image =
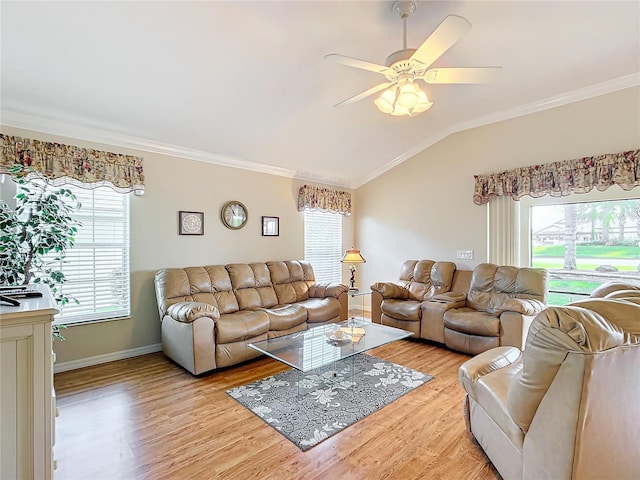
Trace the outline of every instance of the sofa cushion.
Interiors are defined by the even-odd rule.
[[[261,308],[268,308],[277,305],[277,298],[275,292],[272,287],[262,287],[260,288],[247,288],[239,289],[234,291],[240,310],[251,310]]]
[[[431,282],[431,270],[435,262],[432,260],[422,260],[418,261],[412,260],[408,260],[403,263],[400,274],[398,283],[409,291],[409,299],[417,301],[421,301],[429,297],[433,294],[433,290]]]
[[[444,323],[445,327],[458,332],[474,335],[493,337],[500,337],[500,322],[498,317],[489,314],[485,312],[479,312],[468,307],[456,309],[452,309],[444,313]]]
[[[278,301],[274,290],[271,283],[269,271],[265,263],[253,263],[251,264],[228,264],[226,266],[237,301],[240,310],[263,308],[268,308],[277,305]]]
[[[297,303],[302,306],[307,310],[307,322],[310,323],[326,322],[340,316],[340,302],[336,299],[332,297],[325,298],[310,298]]]
[[[409,293],[409,299],[418,301],[429,300],[433,295],[450,291],[456,266],[453,262],[436,262],[432,260],[408,260],[403,263],[400,274],[398,284],[402,287],[406,288]]]
[[[310,268],[303,268],[303,262],[295,261],[280,261],[278,262],[268,262],[267,265],[271,275],[271,279],[277,298],[279,305],[292,304],[309,298],[309,285],[313,283],[313,279],[308,279]]]
[[[302,305],[296,304],[294,305],[289,305],[279,306],[264,310],[269,317],[270,324],[269,329],[271,331],[278,331],[291,329],[291,328],[305,323],[307,319],[307,310]]]
[[[158,304],[161,319],[165,314],[170,305],[181,302],[196,302],[207,303],[218,308],[221,314],[237,312],[239,308],[235,295],[233,294],[231,282],[227,270],[222,266],[207,266],[203,267],[171,268],[158,271],[155,278],[157,292]]]
[[[434,295],[450,292],[453,281],[453,277],[457,268],[454,262],[447,262],[439,261],[434,264],[431,273],[431,281],[434,288]]]
[[[241,311],[231,314],[221,315],[220,319],[216,322],[216,339],[217,343],[228,343],[235,342],[258,336],[267,333],[269,329],[269,317],[265,311]]]
[[[225,266],[229,274],[233,289],[268,287],[272,285],[269,271],[265,263],[253,263],[249,264],[229,264]]]
[[[545,304],[548,290],[548,274],[546,270],[524,267],[520,268],[511,266],[500,266],[488,263],[484,263],[477,266],[473,271],[471,282],[467,297],[467,306],[479,311],[491,311],[494,307],[492,300],[495,295],[526,300],[536,300],[541,304]],[[499,301],[504,304],[504,299]]]
[[[388,316],[399,320],[412,321],[419,321],[421,318],[421,310],[422,302],[413,300],[405,300],[385,299],[381,305],[381,311]]]

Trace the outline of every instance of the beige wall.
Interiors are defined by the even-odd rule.
[[[633,88],[452,135],[356,190],[355,195],[358,205],[356,242],[368,261],[358,270],[364,286],[374,282],[397,279],[401,263],[407,259],[430,259],[455,261],[460,268],[470,269],[487,260],[487,206],[476,206],[472,201],[475,174],[485,174],[518,167],[640,148],[640,88]],[[474,250],[474,260],[456,260],[456,250]],[[640,188],[635,188],[635,197],[640,196]]]
[[[640,88],[634,88],[452,135],[357,190],[354,196],[354,216],[345,218],[343,246],[360,248],[368,263],[358,266],[358,283],[362,288],[376,281],[396,279],[403,259],[426,258],[455,261],[461,268],[471,268],[486,260],[487,241],[486,207],[472,204],[473,175],[493,172],[515,167],[638,148],[640,144]],[[128,319],[71,327],[65,331],[66,342],[54,342],[59,362],[71,362],[157,344],[160,340],[153,282],[154,272],[164,267],[303,258],[303,215],[295,210],[297,190],[305,182],[173,157],[130,150],[17,129],[2,127],[4,133],[66,143],[143,156],[145,160],[146,194],[141,197],[131,196],[131,234],[132,316]],[[218,219],[221,206],[230,199],[242,201],[250,211],[247,227],[237,231],[227,230]],[[201,237],[179,236],[176,231],[178,210],[204,211],[205,215],[205,235]],[[260,237],[260,219],[262,215],[280,216],[280,237]],[[474,250],[473,261],[457,261],[455,256],[458,249]],[[343,275],[344,283],[349,279],[346,269]]]
[[[116,152],[143,156],[146,181],[146,193],[142,196],[131,196],[131,287],[132,307],[131,318],[70,327],[63,332],[66,341],[54,344],[58,363],[78,361],[91,357],[145,347],[160,343],[159,319],[156,306],[153,278],[158,269],[170,267],[304,258],[303,229],[303,214],[297,211],[297,194],[299,187],[305,183],[299,180],[215,165],[207,163],[125,149],[2,126],[2,133],[95,148]],[[220,220],[220,208],[228,200],[238,200],[245,204],[249,212],[248,224],[241,230],[226,229]],[[205,236],[178,236],[178,210],[203,211],[205,215]],[[261,237],[261,215],[280,216],[280,235],[276,237]],[[343,217],[344,249],[349,248],[353,242],[353,217]],[[10,189],[3,189],[2,197]],[[349,279],[347,271],[343,280]]]

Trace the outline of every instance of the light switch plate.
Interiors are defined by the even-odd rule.
[[[473,260],[473,250],[457,250],[457,259]]]

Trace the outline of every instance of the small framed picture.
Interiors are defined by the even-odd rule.
[[[202,212],[179,211],[179,235],[204,235],[204,213]]]
[[[279,236],[279,217],[267,216],[262,216],[262,236]]]

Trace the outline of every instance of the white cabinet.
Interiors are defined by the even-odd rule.
[[[0,306],[0,479],[51,479],[53,475],[53,456],[55,397],[53,388],[52,331],[51,324],[54,316],[58,311],[49,290],[44,286],[29,286],[38,289],[44,294],[41,298],[20,299],[20,307]]]

